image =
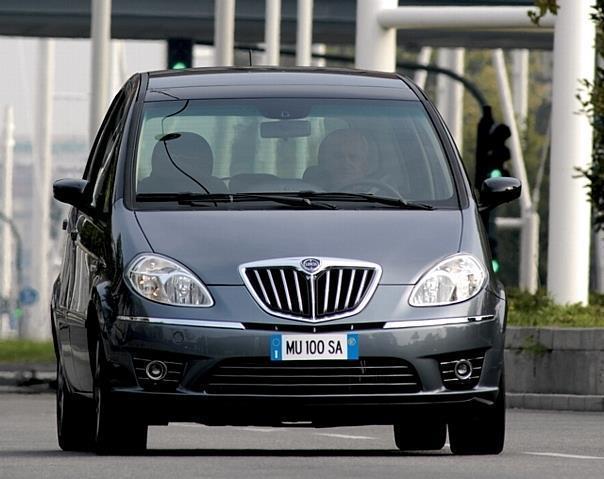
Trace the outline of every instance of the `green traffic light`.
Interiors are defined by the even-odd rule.
[[[491,171],[489,175],[489,178],[494,178],[501,177],[503,176],[502,171],[498,169],[495,169]]]
[[[13,314],[15,319],[21,319],[21,318],[23,315],[23,309],[19,307],[18,307],[14,309]]]
[[[178,61],[172,65],[171,69],[180,70],[178,69],[183,69],[187,68],[186,64],[184,62]]]
[[[494,259],[492,259],[492,268],[495,273],[497,273],[500,269],[500,264],[498,260]]]

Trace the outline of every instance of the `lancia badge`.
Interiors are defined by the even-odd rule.
[[[303,270],[311,274],[317,271],[320,267],[321,263],[319,259],[313,258],[304,258],[300,263],[301,266]]]

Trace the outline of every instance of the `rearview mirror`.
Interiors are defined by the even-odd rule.
[[[53,183],[53,196],[57,201],[68,204],[80,209],[84,203],[84,193],[89,181],[81,179],[67,179],[59,179]]]
[[[521,182],[517,179],[513,177],[496,177],[486,179],[482,184],[480,194],[480,203],[479,207],[481,212],[487,211],[493,209],[502,204],[515,200],[520,196],[521,190]]]
[[[303,120],[285,120],[281,121],[261,122],[260,128],[261,138],[291,138],[308,137],[311,133],[311,126],[309,121]]]

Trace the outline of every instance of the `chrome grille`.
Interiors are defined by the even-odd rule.
[[[314,395],[384,395],[416,393],[421,389],[419,379],[415,370],[408,362],[395,358],[365,358],[361,360],[338,360],[316,361],[295,361],[275,362],[265,358],[233,358],[220,362],[203,380],[199,388],[208,394],[217,395],[303,396]]]
[[[351,315],[361,310],[369,300],[378,282],[381,270],[378,266],[371,263],[359,262],[355,263],[347,260],[321,259],[321,267],[312,272],[305,271],[301,265],[303,258],[291,258],[282,260],[274,260],[243,265],[241,271],[244,281],[256,300],[265,311],[278,316],[309,321],[318,321],[334,319]]]

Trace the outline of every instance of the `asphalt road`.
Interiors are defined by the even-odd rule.
[[[504,454],[497,456],[453,457],[447,447],[438,453],[403,455],[395,449],[390,426],[323,429],[287,428],[283,429],[226,427],[212,428],[190,424],[179,424],[150,428],[148,453],[140,456],[100,457],[93,454],[65,453],[58,449],[55,432],[54,396],[48,395],[26,395],[0,394],[0,478],[150,478],[270,478],[430,478],[552,478],[604,479],[604,413],[579,413],[512,410],[508,412],[508,434]]]

